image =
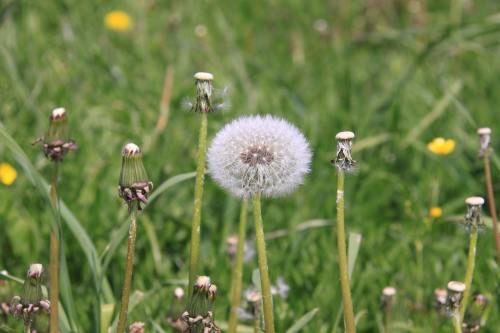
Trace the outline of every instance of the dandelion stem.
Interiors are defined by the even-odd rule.
[[[201,112],[201,121],[199,135],[199,140],[197,161],[197,165],[195,185],[194,211],[193,214],[191,238],[189,270],[189,285],[188,290],[191,295],[193,288],[196,279],[198,267],[200,246],[200,234],[201,216],[202,204],[203,188],[205,172],[205,167],[207,144],[207,129],[208,117],[206,112]]]
[[[134,257],[134,250],[135,246],[137,225],[136,224],[136,212],[133,208],[130,217],[130,222],[128,243],[127,252],[125,271],[124,281],[122,293],[122,301],[117,328],[117,333],[124,333],[126,325],[128,308],[132,277]]]
[[[50,333],[58,333],[58,314],[59,292],[59,244],[60,218],[59,201],[57,191],[57,184],[59,168],[59,162],[54,162],[53,176],[50,188],[50,195],[51,203],[56,215],[56,229],[51,231],[50,244],[50,301],[51,305],[50,320]]]
[[[258,261],[260,273],[261,287],[261,291],[263,303],[263,310],[265,330],[266,333],[275,333],[273,314],[273,308],[271,290],[266,253],[265,240],[262,220],[261,209],[260,194],[258,193],[253,195],[253,212],[255,225],[256,239],[256,244],[258,256]]]
[[[453,316],[452,315],[452,320],[454,329],[454,333],[462,333],[461,324],[460,315],[456,310]]]
[[[464,316],[468,303],[468,299],[470,292],[473,276],[474,269],[475,265],[476,249],[478,234],[478,230],[477,226],[472,226],[471,230],[469,246],[469,251],[468,256],[466,273],[464,281],[465,285],[466,285],[464,293],[460,310],[460,314],[459,319],[462,323]]]
[[[339,264],[341,285],[345,324],[346,333],[355,333],[355,325],[351,295],[350,290],[350,285],[347,266],[346,243],[345,236],[344,213],[344,184],[345,174],[343,170],[338,170],[337,197],[337,241],[339,256]]]
[[[239,226],[239,231],[236,256],[233,269],[232,283],[231,310],[228,325],[228,333],[236,333],[238,320],[237,315],[240,304],[242,284],[243,266],[244,247],[245,241],[247,218],[247,199],[244,198],[241,204],[241,208]]]
[[[494,195],[492,183],[492,179],[490,167],[489,157],[489,153],[490,152],[486,151],[483,156],[484,166],[484,170],[486,183],[488,198],[488,202],[490,213],[492,220],[493,228],[492,228],[494,235],[496,244],[497,254],[498,260],[500,260],[500,235],[498,227],[498,221],[496,209],[496,205]]]

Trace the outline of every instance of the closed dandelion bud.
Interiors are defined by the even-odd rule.
[[[395,296],[397,292],[396,288],[389,286],[382,289],[382,304],[384,308],[387,308],[392,306]]]
[[[480,294],[476,294],[472,296],[472,301],[467,310],[464,321],[463,326],[463,332],[477,332],[481,326],[482,318],[488,303],[486,296]]]
[[[150,192],[153,188],[153,184],[149,180],[143,164],[141,151],[139,147],[131,142],[125,145],[122,151],[122,164],[119,182],[119,196],[126,201],[130,211],[132,210],[135,204],[137,204],[137,209],[142,211],[141,203],[147,204],[148,197]]]
[[[186,311],[183,313],[182,318],[189,328],[186,332],[191,333],[220,332],[220,329],[215,324],[212,311],[213,304],[217,291],[217,287],[210,282],[210,278],[206,276],[199,276],[193,288],[193,292],[189,301]]]
[[[448,291],[447,304],[448,314],[452,314],[457,310],[461,307],[460,306],[466,286],[464,283],[456,281],[450,281],[447,286]]]
[[[133,322],[129,327],[128,332],[131,333],[144,333],[145,331],[145,324],[142,322]]]
[[[66,154],[71,150],[75,150],[77,147],[76,143],[70,138],[67,114],[64,108],[57,108],[52,111],[49,119],[50,123],[49,128],[45,137],[36,141],[35,143],[42,143],[45,156],[52,161],[57,162],[61,162]]]
[[[197,95],[196,97],[196,101],[191,109],[196,112],[208,113],[215,111],[212,105],[212,101],[213,85],[212,87],[213,76],[211,73],[203,72],[199,72],[194,74]]]
[[[490,147],[491,141],[491,129],[489,128],[480,128],[476,131],[480,137],[480,145],[479,156],[481,157],[485,155],[488,151]]]
[[[442,316],[446,315],[447,301],[447,296],[448,294],[446,289],[441,288],[437,288],[434,292],[434,306],[439,315],[443,315]]]
[[[30,265],[23,287],[23,293],[22,297],[21,302],[24,306],[31,304],[38,304],[42,298],[42,290],[41,286],[42,284],[43,266],[39,263]]]
[[[174,321],[181,317],[184,307],[185,302],[184,299],[185,294],[183,288],[179,287],[178,287],[174,289],[173,295],[170,307],[168,312],[168,316],[167,317],[172,321]]]
[[[465,201],[467,208],[467,212],[465,216],[465,224],[468,229],[476,228],[476,229],[484,226],[484,222],[482,220],[481,215],[482,207],[485,201],[482,197],[468,197]]]
[[[350,131],[343,131],[336,134],[337,145],[336,156],[332,162],[336,167],[340,171],[347,172],[351,172],[355,170],[357,163],[352,157],[352,141],[356,135]]]

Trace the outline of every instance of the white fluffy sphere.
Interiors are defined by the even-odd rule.
[[[305,175],[309,172],[312,155],[308,142],[302,133],[294,126],[282,119],[268,115],[264,116],[245,116],[232,121],[217,133],[208,151],[208,171],[215,181],[236,196],[243,197],[258,193],[270,197],[277,197],[285,195],[296,189],[303,181]]]

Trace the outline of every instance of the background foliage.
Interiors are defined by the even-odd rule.
[[[157,186],[174,175],[194,171],[199,116],[183,110],[182,100],[194,95],[192,74],[200,69],[214,73],[216,87],[230,86],[231,109],[209,116],[209,137],[231,119],[243,114],[266,113],[282,116],[297,124],[310,140],[315,155],[312,171],[303,187],[288,198],[263,202],[265,231],[286,230],[285,236],[268,241],[270,270],[273,282],[281,275],[292,288],[288,300],[276,299],[278,331],[282,332],[308,311],[320,308],[304,332],[331,332],[341,301],[334,238],[331,226],[296,231],[296,225],[312,219],[332,220],[335,213],[335,172],[328,162],[334,156],[334,133],[349,128],[357,133],[355,156],[361,168],[346,181],[347,227],[364,235],[352,280],[355,308],[361,333],[381,329],[380,294],[383,287],[390,284],[399,288],[395,327],[402,332],[452,331],[449,325],[440,327],[432,307],[432,291],[452,279],[463,280],[468,236],[457,222],[465,209],[463,199],[470,195],[484,195],[482,165],[477,159],[477,126],[489,126],[499,134],[500,75],[500,6],[497,1],[405,1],[271,1],[266,3],[227,1],[21,1],[0,1],[0,121],[41,175],[48,179],[51,168],[38,147],[31,147],[31,141],[46,131],[50,109],[62,105],[69,111],[72,134],[81,148],[63,162],[60,195],[88,234],[99,256],[110,259],[103,272],[109,283],[108,301],[119,299],[126,246],[119,242],[117,255],[106,257],[109,245],[127,214],[117,195],[121,145],[130,140],[147,147],[144,160],[151,178]],[[153,331],[153,320],[163,326],[173,287],[186,280],[193,188],[193,179],[178,183],[161,194],[140,219],[134,288],[144,293],[143,301],[133,310],[132,319],[145,321]],[[0,268],[22,277],[29,263],[38,261],[47,265],[51,211],[3,139],[0,143],[0,159],[14,165],[21,174],[13,186],[0,188]],[[207,178],[202,227],[203,269],[221,289],[216,318],[226,320],[231,266],[225,253],[227,236],[236,231],[239,204]],[[75,235],[65,225],[66,251],[78,323],[86,331],[92,331],[95,306],[94,268],[90,266]],[[500,325],[498,284],[500,273],[489,228],[480,236],[474,289],[490,295],[492,306],[485,332],[496,332]],[[167,65],[174,73],[168,126],[158,136],[154,135]],[[121,33],[105,29],[103,15],[115,8],[129,12],[135,23],[133,30]],[[450,156],[436,156],[426,150],[426,143],[438,135],[455,139],[458,146]],[[492,167],[496,191],[500,190],[500,164],[496,156]],[[434,220],[428,219],[430,206],[442,206],[444,217]],[[245,286],[250,283],[255,260],[245,266]],[[326,20],[326,30],[318,29],[318,19]]]

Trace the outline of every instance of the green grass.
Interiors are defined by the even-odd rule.
[[[199,116],[182,109],[182,100],[194,96],[193,72],[202,70],[214,73],[216,87],[230,86],[231,109],[209,116],[209,139],[229,120],[244,114],[269,113],[287,118],[303,130],[315,151],[312,172],[298,192],[284,199],[262,201],[265,232],[286,229],[286,236],[268,241],[271,281],[282,275],[292,290],[287,300],[275,299],[277,331],[282,333],[314,308],[319,309],[303,332],[331,332],[341,301],[335,238],[329,226],[294,232],[296,226],[311,219],[335,219],[335,170],[329,163],[335,153],[334,136],[339,130],[352,129],[357,133],[354,157],[360,164],[359,172],[346,178],[346,227],[363,235],[352,282],[354,307],[360,332],[376,332],[381,328],[380,295],[383,287],[390,284],[398,288],[395,322],[397,332],[428,332],[439,323],[432,311],[432,290],[464,277],[468,237],[457,222],[465,211],[464,197],[485,194],[481,160],[476,159],[478,147],[477,126],[492,126],[494,147],[498,149],[500,89],[500,5],[494,0],[471,2],[473,7],[464,9],[463,23],[454,24],[448,1],[427,1],[421,16],[410,12],[406,1],[381,1],[374,5],[367,1],[338,1],[330,2],[274,1],[267,3],[226,1],[24,1],[4,0],[0,5],[0,121],[24,152],[36,171],[49,180],[51,168],[38,147],[29,144],[47,130],[49,113],[54,106],[66,106],[79,151],[67,157],[61,169],[60,197],[89,236],[92,246],[83,249],[68,224],[64,224],[65,249],[78,323],[83,332],[93,332],[97,266],[88,261],[97,251],[106,281],[102,303],[120,299],[126,243],[115,237],[128,213],[117,194],[121,146],[130,140],[141,145],[152,137],[158,116],[166,67],[171,65],[174,75],[169,125],[145,152],[144,163],[155,186],[176,175],[195,171]],[[186,280],[194,182],[191,178],[167,189],[151,203],[139,220],[133,288],[144,292],[143,300],[134,307],[129,319],[146,321],[151,332],[155,321],[168,331],[164,323],[173,288]],[[43,198],[2,138],[0,145],[0,160],[13,164],[21,175],[12,187],[0,186],[0,267],[15,276],[22,277],[31,262],[41,262],[48,268],[49,237],[52,214]],[[215,319],[224,323],[229,312],[230,264],[225,254],[226,236],[237,231],[239,204],[207,177],[202,222],[202,268],[220,288]],[[474,289],[490,295],[492,307],[485,332],[495,332],[500,327],[498,284],[500,275],[490,228],[480,235]],[[114,9],[126,10],[137,22],[133,31],[120,33],[107,30],[102,23],[105,13]],[[436,136],[451,137],[458,143],[453,155],[436,157],[426,150],[426,143]],[[432,205],[442,206],[445,215],[430,226],[423,223]],[[321,18],[328,20],[328,33],[323,35],[314,30],[314,20]],[[497,156],[492,168],[496,192],[500,191],[500,164]],[[245,266],[244,287],[251,283],[251,273],[257,266],[256,259]],[[207,26],[207,36],[200,39],[193,33],[198,23]],[[451,332],[451,323],[445,323],[439,332]],[[110,242],[118,252],[108,252]],[[422,252],[417,251],[416,242],[422,243]]]

